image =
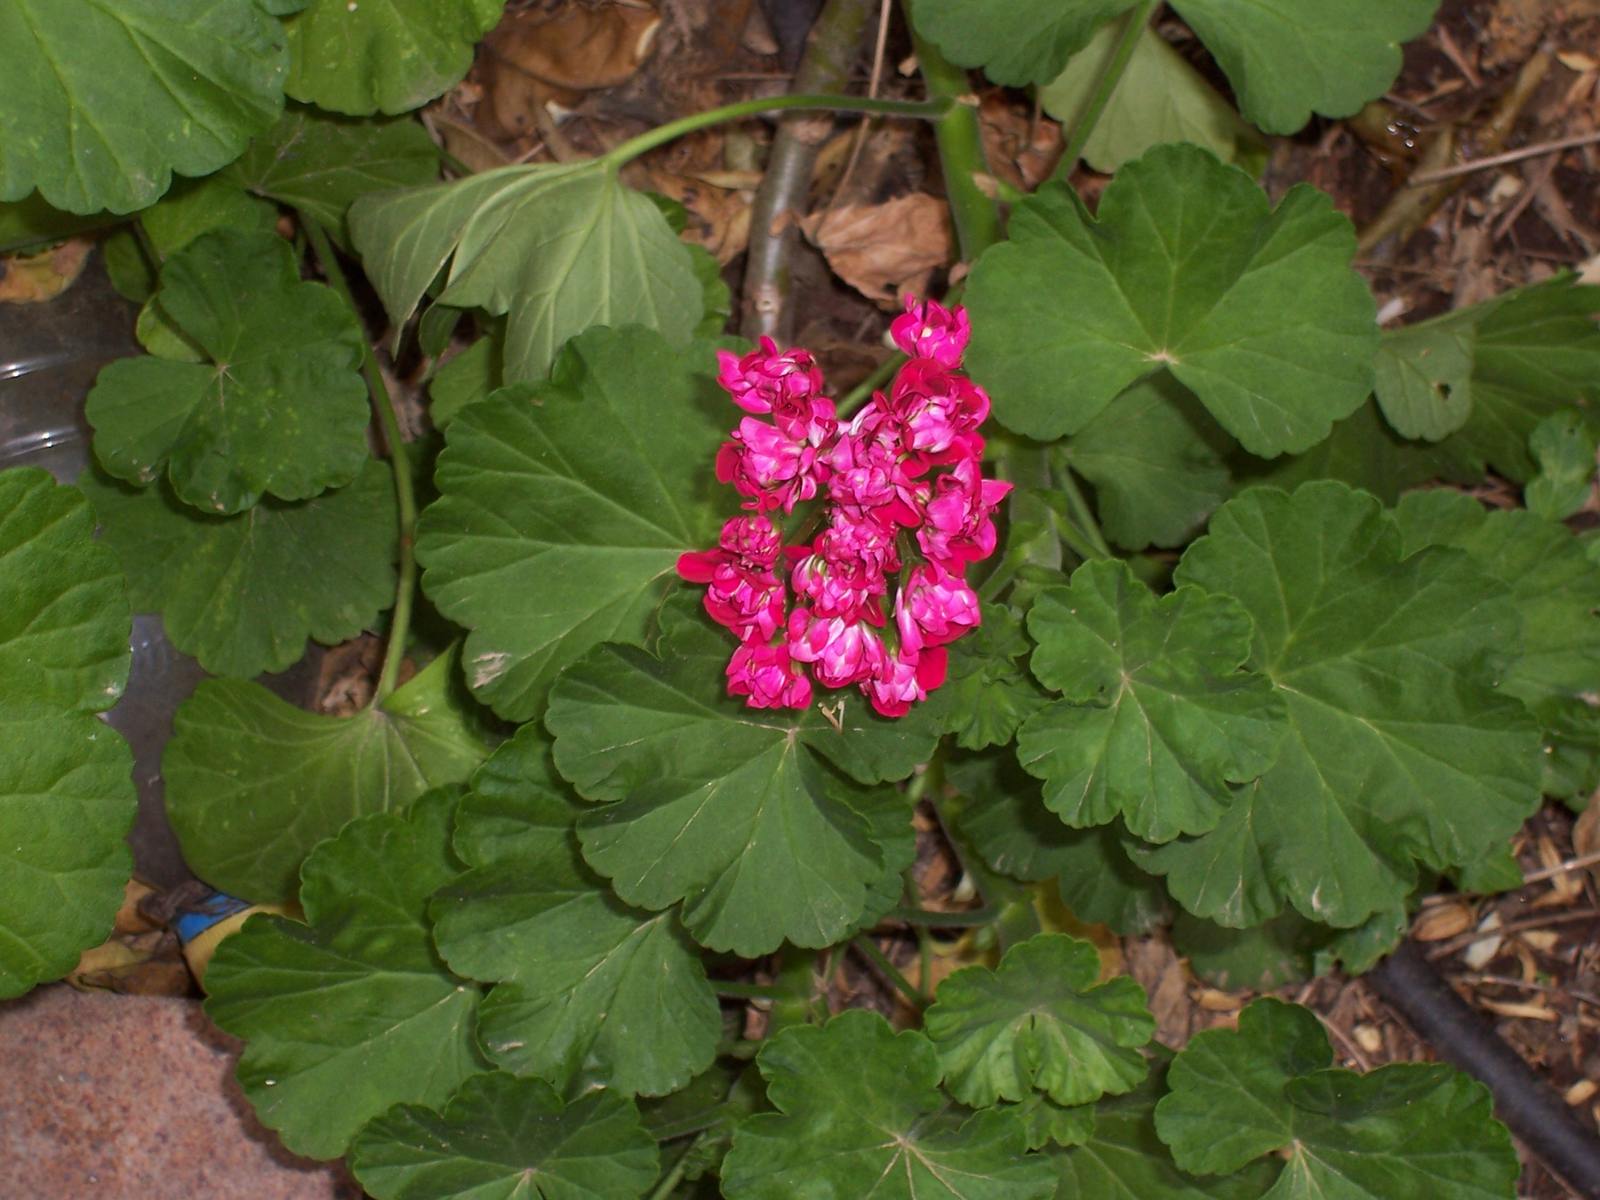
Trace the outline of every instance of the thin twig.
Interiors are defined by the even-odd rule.
[[[869,98],[877,98],[886,54],[886,45],[893,0],[880,0],[880,14],[873,60],[867,94]],[[869,114],[859,123],[854,136],[850,153],[828,206],[830,210],[837,205],[858,163],[872,127],[873,121]]]
[[[1600,851],[1594,851],[1524,875],[1523,880],[1524,885],[1535,883],[1552,877],[1595,864],[1600,863]]]
[[[1404,187],[1419,187],[1483,170],[1592,144],[1600,143],[1600,131],[1532,145],[1448,167],[1417,173],[1405,182]]]
[[[1426,956],[1429,961],[1435,961],[1474,943],[1523,931],[1600,918],[1600,909],[1592,908],[1570,912],[1551,914],[1543,917],[1526,919],[1506,924],[1494,929],[1476,929],[1440,943],[1428,951]]]
[[[1600,997],[1566,987],[1541,984],[1509,977],[1487,974],[1463,973],[1449,977],[1454,981],[1460,981],[1475,985],[1490,985],[1510,987],[1559,996],[1567,996],[1596,1008],[1600,1008]]]

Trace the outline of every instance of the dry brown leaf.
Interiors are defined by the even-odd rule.
[[[690,217],[683,236],[712,253],[721,265],[725,265],[745,250],[749,240],[752,191],[721,186],[702,177],[688,177],[651,166],[647,171],[649,189],[683,204]]]
[[[923,293],[934,271],[950,262],[954,247],[947,204],[942,200],[924,193],[912,193],[880,204],[845,206],[806,216],[799,222],[807,237],[822,251],[834,273],[863,294],[887,307],[897,307],[901,292]]]
[[[0,302],[24,304],[49,301],[64,292],[81,274],[93,243],[89,239],[75,238],[47,250],[27,255],[0,256]]]
[[[485,98],[477,120],[491,136],[517,137],[535,130],[534,107],[553,102],[569,108],[580,102],[585,92],[617,86],[632,77],[649,53],[661,19],[652,0],[559,0],[553,3],[508,14],[483,43],[486,54],[483,73]]]
[[[1049,176],[1064,146],[1059,124],[1047,117],[1037,116],[993,92],[984,97],[980,106],[980,131],[987,161],[997,177],[1017,190],[1032,191]]]
[[[434,134],[448,154],[474,173],[486,171],[510,164],[512,160],[495,142],[486,137],[475,128],[440,111],[430,110],[424,114],[424,122]]]

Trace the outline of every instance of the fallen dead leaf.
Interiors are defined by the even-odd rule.
[[[806,236],[820,249],[836,274],[863,294],[887,307],[897,307],[901,292],[924,292],[934,271],[950,262],[954,245],[946,202],[925,193],[913,193],[876,205],[848,205],[808,215],[799,222]]]
[[[690,217],[685,233],[686,239],[710,251],[722,266],[744,252],[749,242],[751,205],[754,192],[741,186],[731,187],[703,176],[689,177],[651,166],[647,174],[649,188],[682,204]],[[747,177],[742,173],[735,177],[742,183]]]
[[[52,248],[30,255],[0,256],[0,302],[24,304],[49,301],[64,292],[81,274],[93,243],[89,239],[74,238]]]
[[[484,100],[477,117],[487,134],[511,138],[535,131],[535,107],[552,103],[571,109],[587,92],[617,86],[632,77],[649,53],[661,21],[653,0],[553,0],[509,14],[484,41]]]

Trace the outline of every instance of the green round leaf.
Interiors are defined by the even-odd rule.
[[[35,188],[55,207],[82,214],[105,208],[122,214],[149,206],[165,192],[174,173],[198,177],[217,170],[241,153],[249,137],[272,122],[281,110],[287,59],[283,29],[252,0],[37,0],[0,0],[0,46],[5,46],[6,66],[0,77],[0,200],[20,200]]]
[[[670,913],[648,913],[627,907],[582,863],[573,826],[582,808],[548,766],[549,740],[531,723],[480,767],[458,813],[454,847],[471,870],[437,896],[432,906],[437,947],[453,971],[496,984],[479,1011],[478,1038],[493,1060],[510,1071],[546,1078],[566,1095],[596,1083],[626,1093],[666,1094],[711,1065],[722,1029],[718,1005],[695,947]]]
[[[425,185],[438,178],[439,153],[423,126],[415,120],[354,120],[335,117],[309,108],[291,107],[271,129],[259,136],[222,177],[233,186],[284,204],[314,218],[343,243],[349,240],[346,216],[353,201],[370,192]]]
[[[458,873],[448,850],[451,796],[435,791],[404,813],[375,813],[352,822],[306,859],[300,896],[308,925],[258,914],[219,946],[206,974],[206,1013],[224,1030],[247,1040],[236,1073],[259,1118],[297,1154],[318,1158],[339,1157],[364,1123],[398,1103],[441,1104],[482,1065],[473,1044],[472,1027],[479,992],[447,972],[432,949],[426,914],[427,897]]]
[[[1471,413],[1462,429],[1443,445],[1475,466],[1480,476],[1484,462],[1514,481],[1526,481],[1537,472],[1528,444],[1539,423],[1553,413],[1572,409],[1574,405],[1592,406],[1600,397],[1600,332],[1593,315],[1600,307],[1600,287],[1576,286],[1573,276],[1561,276],[1543,283],[1509,292],[1444,318],[1450,324],[1469,320],[1474,326]]]
[[[295,709],[258,684],[229,680],[206,680],[178,709],[162,761],[168,813],[189,865],[211,885],[254,902],[275,902],[293,898],[299,867],[316,844],[336,834],[349,820],[364,814],[403,809],[430,787],[464,782],[489,749],[453,676],[455,654],[442,655],[382,703],[343,719]]]
[[[108,936],[133,864],[124,840],[136,810],[131,751],[117,733],[94,716],[7,697],[0,704],[0,723],[6,731],[0,742],[0,999],[22,994],[36,984],[65,975],[77,963],[80,952]]]
[[[1097,26],[1131,7],[1135,0],[950,0],[917,0],[914,11],[916,28],[959,65],[980,68],[995,83],[1016,86],[1046,83],[1058,76],[1069,60],[1087,45]]]
[[[1134,834],[1154,843],[1213,829],[1234,798],[1228,784],[1250,781],[1272,765],[1285,732],[1284,703],[1264,676],[1239,670],[1250,653],[1252,626],[1249,615],[1232,598],[1185,587],[1157,598],[1120,560],[1098,560],[1079,567],[1068,588],[1045,591],[1034,603],[1027,625],[1038,646],[1032,658],[1033,674],[1064,697],[1028,720],[1017,737],[1017,755],[1023,767],[1045,781],[1044,803],[1074,828],[1105,824],[1120,815]]]
[[[582,163],[504,167],[452,182],[364,197],[350,209],[354,243],[395,325],[404,323],[448,262],[450,266],[439,303],[509,315],[505,345],[505,376],[512,383],[543,380],[566,340],[593,326],[645,325],[679,344],[689,341],[701,319],[705,295],[688,249],[672,231],[660,209],[645,196],[621,184],[611,164],[599,158]]]
[[[108,934],[132,865],[124,839],[136,809],[130,749],[111,728],[92,715],[115,704],[128,675],[131,616],[115,558],[94,540],[93,514],[79,491],[58,485],[41,469],[21,468],[0,472],[0,645],[0,789],[0,998],[14,996],[72,969],[81,951]]]
[[[1138,550],[1152,544],[1162,547],[1183,546],[1230,493],[1232,486],[1225,457],[1231,449],[1230,441],[1190,392],[1167,373],[1139,382],[1111,403],[1065,444],[1061,452],[1068,465],[1093,484],[1104,536],[1128,550]]]
[[[764,1045],[758,1063],[776,1112],[749,1116],[738,1125],[722,1169],[722,1189],[729,1200],[791,1200],[798,1196],[871,1196],[876,1200],[1042,1200],[1054,1194],[1055,1178],[1046,1159],[1026,1152],[1024,1125],[1014,1112],[984,1111],[967,1117],[952,1110],[938,1090],[939,1066],[932,1044],[918,1032],[894,1033],[881,1015],[852,1009],[819,1026],[790,1027]]]
[[[1175,898],[1191,911],[1232,927],[1260,923],[1288,902],[1311,920],[1348,928],[1404,904],[1422,864],[1435,871],[1475,861],[1513,832],[1538,805],[1538,737],[1522,706],[1499,689],[1493,658],[1518,645],[1521,621],[1504,588],[1460,551],[1435,547],[1404,557],[1400,530],[1376,500],[1334,482],[1306,484],[1291,495],[1270,488],[1254,488],[1224,506],[1178,566],[1177,581],[1236,596],[1256,623],[1251,667],[1273,679],[1287,704],[1290,731],[1276,764],[1236,799],[1215,831],[1150,850],[1140,864],[1165,875]]]
[[[652,332],[592,330],[568,345],[548,385],[511,389],[465,409],[452,421],[435,477],[441,497],[425,511],[419,524],[418,558],[425,565],[424,588],[443,614],[470,629],[464,657],[469,683],[480,698],[508,720],[525,720],[541,711],[551,682],[562,668],[602,641],[642,642],[650,616],[673,578],[680,553],[714,543],[721,522],[712,500],[714,456],[735,411],[714,383],[714,348],[703,343],[681,353]]]
[[[1119,83],[1095,123],[1083,150],[1083,158],[1096,170],[1109,175],[1160,143],[1185,142],[1205,147],[1220,158],[1258,174],[1266,159],[1266,142],[1235,110],[1233,106],[1170,44],[1148,25],[1139,37]],[[1066,128],[1075,129],[1085,114],[1123,36],[1122,22],[1103,24],[1081,52],[1073,55],[1062,72],[1037,90],[1039,103]]]
[[[1060,1105],[1087,1104],[1105,1094],[1127,1092],[1146,1075],[1148,1064],[1138,1049],[1149,1041],[1156,1027],[1139,984],[1125,975],[1099,985],[1100,956],[1092,944],[1058,934],[1045,934],[1017,944],[1007,951],[996,969],[976,965],[956,972],[939,985],[936,1002],[925,1014],[925,1028],[938,1053],[948,1089],[959,1100],[977,1109],[992,1106],[998,1100],[1021,1101],[1035,1088]]]
[[[725,692],[724,667],[735,645],[699,615],[693,596],[683,592],[663,613],[660,657],[627,646],[602,645],[565,672],[553,691],[545,724],[555,737],[555,766],[588,800],[609,802],[582,819],[579,832],[585,858],[627,903],[656,910],[682,901],[684,924],[702,945],[752,958],[770,952],[786,940],[803,947],[831,946],[851,929],[870,906],[869,891],[883,876],[884,855],[867,812],[888,805],[907,815],[894,796],[850,784],[829,770],[823,758],[862,784],[903,778],[930,754],[938,738],[935,721],[917,710],[894,722],[873,715],[865,702],[849,696],[838,716],[750,709]]]
[[[1587,502],[1594,486],[1596,473],[1597,433],[1580,412],[1566,410],[1547,417],[1535,427],[1529,439],[1530,454],[1539,465],[1539,474],[1529,482],[1523,494],[1527,508],[1548,520],[1561,521],[1581,510]]]
[[[1031,650],[1017,612],[1004,605],[988,601],[983,605],[981,626],[951,646],[947,680],[927,701],[931,711],[942,714],[942,728],[955,735],[958,746],[974,750],[1010,741],[1024,721],[1048,701],[1019,660]]]
[[[1463,427],[1472,411],[1471,383],[1474,359],[1475,327],[1469,319],[1384,331],[1376,363],[1375,395],[1387,422],[1404,437],[1437,441]]]
[[[974,328],[968,360],[973,376],[993,395],[995,416],[1010,429],[1044,441],[1081,430],[1130,385],[1167,368],[1249,452],[1263,456],[1304,450],[1327,436],[1334,422],[1358,409],[1371,391],[1377,334],[1372,294],[1350,266],[1355,247],[1353,228],[1325,195],[1305,185],[1290,191],[1276,210],[1249,177],[1195,146],[1163,146],[1124,168],[1103,194],[1096,219],[1064,185],[1047,185],[1013,212],[1010,241],[990,249],[975,266],[966,299]]]
[[[378,1200],[455,1200],[469,1195],[474,1200],[626,1200],[642,1196],[656,1179],[659,1153],[633,1102],[606,1091],[590,1091],[565,1104],[544,1082],[496,1073],[468,1078],[440,1112],[418,1105],[402,1105],[365,1125],[350,1148],[351,1169],[366,1191]]]
[[[120,696],[128,676],[131,621],[125,587],[114,555],[94,539],[94,514],[78,489],[57,486],[47,473],[34,467],[0,471],[0,616],[0,674],[6,698],[63,710],[97,712],[110,708]]]
[[[286,88],[290,96],[332,111],[355,115],[396,114],[420,107],[460,81],[472,62],[472,47],[498,22],[505,0],[389,0],[352,4],[347,0],[312,0],[286,21],[292,63]]]
[[[1156,1106],[1156,1128],[1184,1169],[1207,1174],[1234,1170],[1263,1155],[1286,1147],[1286,1160],[1276,1184],[1265,1194],[1275,1200],[1306,1200],[1334,1196],[1351,1200],[1432,1200],[1443,1195],[1464,1200],[1510,1200],[1520,1168],[1507,1131],[1492,1119],[1488,1089],[1452,1068],[1433,1064],[1393,1064],[1364,1075],[1329,1067],[1332,1052],[1317,1017],[1303,1008],[1264,998],[1241,1012],[1237,1030],[1216,1029],[1196,1034],[1169,1070],[1170,1093]]]
[[[375,624],[380,612],[394,602],[397,525],[392,475],[386,464],[371,459],[351,485],[301,503],[267,501],[233,517],[205,516],[177,500],[164,483],[137,490],[87,473],[80,481],[102,523],[102,536],[121,562],[135,610],[161,613],[168,639],[214,674],[244,677],[285,669],[303,655],[307,637],[333,645]]]
[[[1186,1174],[1175,1165],[1170,1152],[1157,1135],[1154,1113],[1157,1101],[1165,1094],[1165,1065],[1154,1068],[1146,1081],[1127,1095],[1106,1098],[1096,1106],[1093,1133],[1078,1147],[1050,1152],[1059,1176],[1058,1200],[1224,1200],[1260,1200],[1276,1173],[1268,1163],[1254,1163],[1235,1174],[1201,1179]]]
[[[1401,70],[1401,43],[1426,31],[1440,0],[1321,0],[1309,5],[1300,0],[1175,0],[1173,6],[1212,52],[1233,86],[1244,116],[1269,133],[1288,134],[1300,130],[1315,112],[1333,118],[1353,115],[1368,101],[1386,92]]]
[[[307,499],[353,480],[368,456],[365,433],[368,420],[366,388],[358,372],[363,335],[350,308],[329,287],[300,281],[292,250],[277,235],[222,229],[200,236],[164,263],[157,300],[166,318],[207,356],[205,364],[145,356],[118,360],[100,371],[85,411],[95,430],[95,455],[110,474],[141,485],[153,481],[164,467],[177,496],[206,513],[235,513],[254,505],[264,492],[285,500]]]

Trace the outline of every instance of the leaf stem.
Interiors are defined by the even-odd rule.
[[[708,1136],[708,1132],[702,1132],[688,1145],[669,1171],[664,1175],[655,1189],[650,1193],[649,1200],[665,1200],[683,1180],[689,1160],[702,1141]]]
[[[1000,211],[992,189],[997,182],[990,170],[982,142],[977,106],[966,71],[947,61],[935,45],[920,36],[907,6],[907,22],[920,71],[930,94],[951,106],[933,130],[962,261],[971,262],[1003,237]]]
[[[1111,58],[1099,80],[1087,106],[1078,120],[1051,178],[1065,181],[1075,168],[1089,139],[1108,106],[1124,76],[1138,43],[1161,0],[1142,0],[1138,6],[1127,14],[1122,33]]]
[[[926,1008],[930,1002],[928,997],[907,979],[904,975],[866,935],[858,935],[849,944],[865,959],[919,1012]]]
[[[786,993],[775,986],[748,984],[725,980],[714,979],[710,982],[715,993],[729,998],[778,1001],[786,998]]]
[[[375,708],[394,691],[405,650],[417,581],[417,567],[414,548],[417,507],[407,448],[402,437],[392,400],[369,339],[362,333],[362,370],[377,419],[389,450],[394,479],[399,529],[399,570],[396,594],[384,659],[371,703]],[[341,297],[360,324],[360,313],[330,242],[316,217],[297,209],[299,221],[311,243],[315,257],[329,283]]]
[[[869,113],[938,121],[953,107],[948,100],[914,101],[863,98],[839,94],[814,93],[760,98],[732,103],[671,121],[621,143],[605,154],[601,159],[615,168],[681,136],[712,126],[774,111],[793,109],[824,111]]]
[[[1110,558],[1114,555],[1102,532],[1071,467],[1063,465],[1060,475],[1060,480],[1078,531],[1087,538],[1094,553],[1091,557]]]
[[[978,909],[944,912],[913,907],[897,907],[886,914],[885,920],[902,922],[909,925],[936,928],[970,928],[986,926],[996,920],[1000,914],[996,908],[986,906]]]

